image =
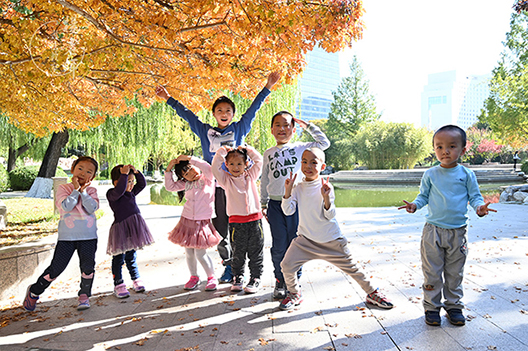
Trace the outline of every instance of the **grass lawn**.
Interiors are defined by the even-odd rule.
[[[7,207],[7,225],[5,229],[0,231],[0,247],[15,245],[25,242],[34,241],[51,234],[57,233],[59,215],[54,215],[53,200],[51,199],[21,198],[1,199]],[[96,213],[97,218],[102,217],[103,212],[99,209]]]

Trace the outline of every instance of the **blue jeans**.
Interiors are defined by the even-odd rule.
[[[267,215],[270,227],[272,238],[271,256],[274,268],[274,274],[276,279],[284,284],[284,278],[281,267],[280,265],[289,246],[292,241],[297,235],[298,225],[299,221],[298,216],[298,210],[291,216],[285,215],[281,207],[281,201],[269,200],[268,205]],[[301,276],[302,268],[297,273],[298,279]]]
[[[122,277],[122,266],[125,262],[130,275],[132,280],[137,280],[140,276],[139,277],[138,267],[136,261],[136,250],[130,250],[125,253],[114,255],[112,259],[112,272],[115,286],[123,283],[124,281]]]

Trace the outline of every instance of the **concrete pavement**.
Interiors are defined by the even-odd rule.
[[[305,266],[301,281],[305,299],[298,309],[286,312],[277,310],[279,302],[272,299],[273,275],[269,250],[271,243],[269,228],[265,225],[266,236],[264,286],[256,295],[232,294],[227,284],[221,284],[216,292],[204,292],[204,282],[198,290],[189,292],[182,289],[189,277],[183,249],[169,242],[165,235],[178,221],[182,207],[148,205],[145,193],[140,200],[140,208],[156,239],[156,244],[138,252],[139,269],[148,291],[138,294],[131,291],[131,298],[119,300],[112,295],[111,258],[105,254],[108,229],[112,221],[112,214],[103,202],[103,209],[107,215],[99,221],[99,247],[97,255],[98,264],[90,309],[82,312],[76,311],[78,278],[58,278],[42,297],[35,312],[27,313],[20,307],[2,310],[0,320],[0,350],[209,350],[524,350],[528,349],[528,207],[521,205],[496,204],[492,206],[500,212],[479,219],[471,209],[469,256],[466,267],[464,284],[467,322],[465,327],[451,326],[443,315],[442,327],[425,326],[421,301],[422,278],[419,251],[419,245],[426,209],[411,215],[393,208],[338,208],[338,219],[359,264],[371,279],[397,306],[391,310],[383,310],[364,303],[365,294],[352,279],[323,261],[312,261]],[[212,249],[208,251],[214,261],[219,276],[222,271],[218,254]],[[11,300],[12,305],[20,303],[22,295]],[[100,189],[100,197],[104,198],[104,189]],[[78,267],[75,260],[69,266]],[[124,277],[129,278],[125,268]]]

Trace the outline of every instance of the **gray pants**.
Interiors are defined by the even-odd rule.
[[[315,242],[301,235],[292,241],[281,263],[281,266],[285,281],[286,286],[289,292],[294,293],[299,293],[300,288],[298,283],[297,272],[306,262],[316,259],[322,259],[334,265],[353,278],[368,295],[375,290],[368,281],[363,273],[359,272],[352,258],[351,252],[348,247],[347,239],[343,237],[329,242],[323,243]]]
[[[467,227],[452,229],[445,229],[426,223],[424,227],[421,243],[421,252],[422,268],[424,277],[423,290],[424,295],[423,306],[426,311],[439,310],[443,307],[447,310],[455,308],[461,309],[465,307],[461,301],[463,294],[463,289],[462,284],[464,267],[467,256]],[[442,304],[442,292],[444,301]]]

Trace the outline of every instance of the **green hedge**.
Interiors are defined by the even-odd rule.
[[[26,166],[17,168],[9,172],[9,177],[10,185],[13,190],[29,190],[35,179],[37,177],[40,166]],[[58,177],[67,177],[67,175],[61,168],[57,168],[56,175]]]
[[[525,173],[526,174],[528,174],[528,161],[524,161],[526,162],[522,163],[521,167],[521,171]]]
[[[6,169],[3,165],[4,164],[0,164],[0,192],[2,192],[6,191],[9,187],[9,178],[8,173]]]

